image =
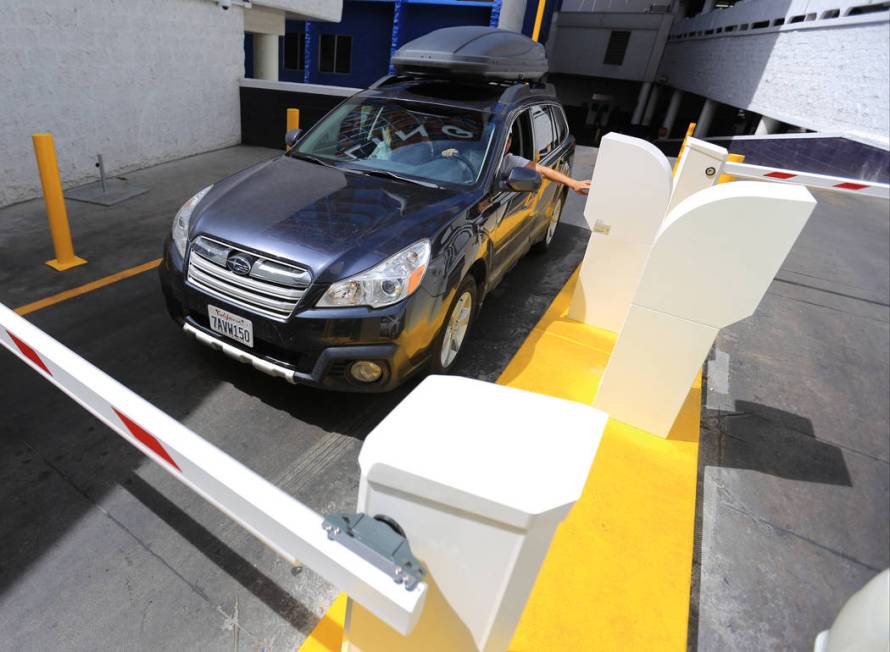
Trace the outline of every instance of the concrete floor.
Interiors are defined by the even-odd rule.
[[[828,628],[846,599],[890,563],[890,407],[890,215],[886,201],[817,190],[818,207],[754,316],[720,332],[707,373],[707,401],[704,408],[700,455],[699,544],[693,581],[700,582],[690,624],[690,648],[701,651],[810,650],[817,632]]]
[[[176,481],[10,355],[0,352],[0,514],[0,650],[295,650],[323,613],[337,591],[307,569],[296,571]],[[28,315],[29,319],[91,362],[315,510],[324,513],[354,509],[358,479],[357,455],[364,437],[410,390],[411,385],[385,396],[345,395],[291,386],[228,359],[185,338],[165,313],[156,273],[148,272]],[[42,263],[52,255],[41,200],[0,209],[0,301],[12,308],[158,257],[176,209],[194,192],[217,179],[278,152],[240,146],[166,164],[128,175],[150,192],[112,208],[67,202],[77,251],[91,263],[60,275]],[[488,299],[470,335],[455,373],[494,381],[583,256],[587,233],[577,215],[561,226],[547,255],[525,257]],[[591,154],[579,160],[580,175],[590,176]]]

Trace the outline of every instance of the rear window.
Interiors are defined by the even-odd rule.
[[[563,111],[562,109],[554,105],[550,105],[549,108],[551,112],[553,122],[556,141],[555,145],[557,146],[563,142],[568,135],[568,129]]]
[[[544,157],[554,148],[555,138],[551,116],[547,106],[537,105],[532,107],[530,111],[536,151],[539,157]]]

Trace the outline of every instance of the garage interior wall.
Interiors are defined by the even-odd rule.
[[[890,32],[886,20],[870,24],[850,24],[840,18],[817,29],[771,31],[719,38],[701,38],[668,41],[658,73],[670,86],[810,130],[835,133],[887,149],[890,145],[888,118],[890,111]]]
[[[131,1],[93,0],[84,3],[67,0],[42,0],[35,2],[0,0],[0,195],[0,206],[40,196],[39,181],[30,134],[47,130],[54,135],[62,181],[66,188],[97,179],[96,154],[103,154],[107,173],[113,174],[240,143],[239,85],[244,69],[244,17],[240,6],[224,11],[208,0]]]

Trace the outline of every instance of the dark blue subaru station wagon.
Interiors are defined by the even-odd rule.
[[[527,167],[505,168],[509,153],[568,174],[575,149],[563,111],[550,85],[522,80],[523,73],[455,74],[459,66],[435,67],[425,55],[419,66],[403,65],[399,72],[346,100],[304,134],[288,133],[288,153],[240,172],[198,192],[179,210],[165,244],[160,276],[169,312],[188,334],[234,358],[290,382],[348,391],[388,391],[418,371],[447,372],[454,364],[482,302],[509,269],[530,249],[547,249],[554,235],[567,189]],[[541,58],[540,46],[519,35],[510,35],[528,42],[525,50]]]

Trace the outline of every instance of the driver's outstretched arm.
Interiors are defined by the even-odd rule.
[[[579,194],[586,195],[588,191],[591,183],[588,179],[583,181],[574,179],[554,169],[538,164],[534,162],[530,162],[526,167],[533,169],[547,179],[563,184]]]

